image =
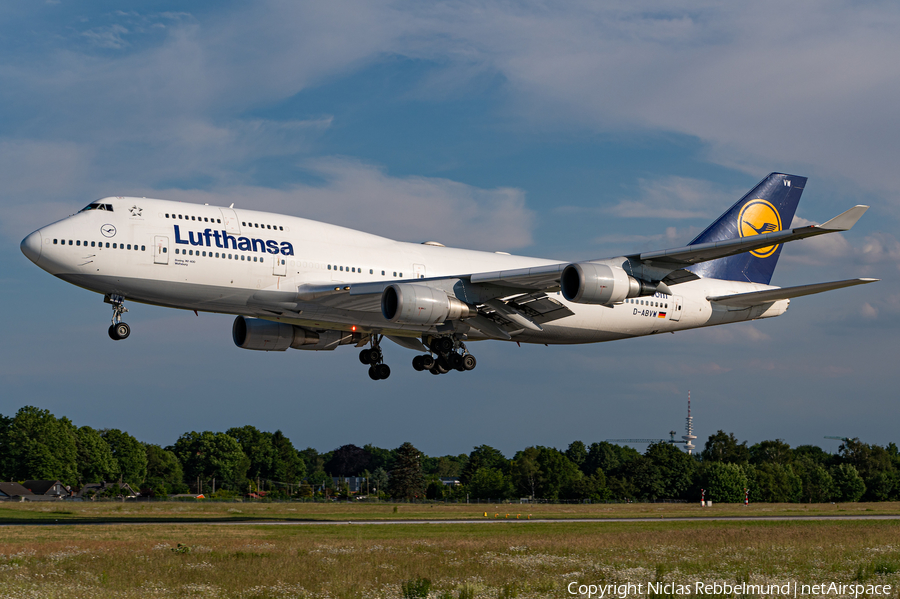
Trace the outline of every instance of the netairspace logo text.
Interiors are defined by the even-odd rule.
[[[680,595],[749,595],[795,597],[811,595],[819,596],[826,595],[858,597],[862,595],[871,596],[880,596],[891,595],[892,585],[826,583],[810,584],[787,583],[782,585],[741,583],[733,584],[717,582],[707,583],[698,581],[691,584],[668,583],[660,582],[611,584],[605,585],[569,583],[567,587],[569,595],[601,599],[625,599],[631,596],[645,596],[649,594]]]

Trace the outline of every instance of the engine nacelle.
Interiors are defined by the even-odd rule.
[[[233,338],[235,345],[244,349],[264,351],[285,351],[289,348],[302,348],[319,343],[319,334],[293,325],[261,319],[237,316],[233,324]]]
[[[655,286],[629,276],[622,268],[603,264],[587,262],[570,264],[563,270],[560,280],[561,294],[569,301],[586,304],[598,304],[607,305],[620,302],[627,298],[643,295],[652,295],[656,290]]]
[[[381,304],[383,316],[389,321],[402,324],[431,325],[453,320],[474,316],[477,312],[476,308],[454,297],[449,297],[444,291],[423,285],[399,283],[390,285],[383,291]]]

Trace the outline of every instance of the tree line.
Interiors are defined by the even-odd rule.
[[[366,480],[358,495],[405,500],[501,500],[525,498],[548,501],[700,500],[701,490],[714,502],[742,502],[748,489],[751,502],[839,502],[900,500],[900,455],[894,442],[882,447],[847,438],[833,455],[812,444],[793,447],[780,440],[763,441],[750,446],[722,430],[710,436],[700,454],[689,455],[672,443],[650,444],[645,452],[606,442],[573,442],[564,450],[541,446],[527,447],[509,458],[496,448],[481,444],[468,454],[429,457],[407,442],[395,449],[347,445],[322,453],[312,448],[298,449],[281,431],[267,432],[248,425],[219,432],[185,432],[170,446],[142,443],[123,430],[77,427],[66,417],[57,418],[47,410],[26,405],[11,417],[0,415],[0,481],[58,480],[75,488],[102,481],[127,483],[149,497],[202,492],[226,498],[249,493],[274,498],[351,497],[347,477],[361,477]]]

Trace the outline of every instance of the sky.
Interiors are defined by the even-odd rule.
[[[0,297],[6,318],[0,354],[0,415],[32,404],[84,426],[124,429],[142,441],[170,445],[184,432],[253,425],[263,430],[282,430],[296,446],[328,451],[349,443],[394,448],[408,440],[428,455],[467,453],[484,443],[511,455],[532,444],[559,447],[614,438],[666,438],[671,429],[682,435],[689,391],[698,441],[722,429],[751,444],[768,438],[838,449],[825,435],[857,437],[868,443],[900,442],[898,389],[900,158],[900,5],[894,2],[649,2],[414,2],[373,0],[221,2],[132,1],[43,1],[0,4]],[[251,352],[232,345],[231,317],[129,304],[130,339],[116,343],[106,336],[111,311],[100,296],[58,280],[26,260],[17,246],[27,234],[104,196],[143,196],[271,211],[320,220],[395,238],[574,261],[682,246],[773,170],[810,177],[793,225],[823,222],[857,203],[872,207],[852,231],[786,244],[772,283],[784,286],[860,277],[879,277],[879,283],[793,300],[789,312],[778,318],[596,345],[549,347],[496,342],[472,343],[478,369],[439,377],[412,371],[413,352],[388,343],[389,381],[371,382],[351,347],[329,352]]]

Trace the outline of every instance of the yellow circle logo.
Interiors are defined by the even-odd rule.
[[[749,237],[755,235],[780,231],[782,227],[780,214],[772,204],[762,199],[757,199],[747,202],[738,214],[740,237]],[[754,250],[750,252],[754,257],[765,258],[771,256],[780,245],[773,245]]]

